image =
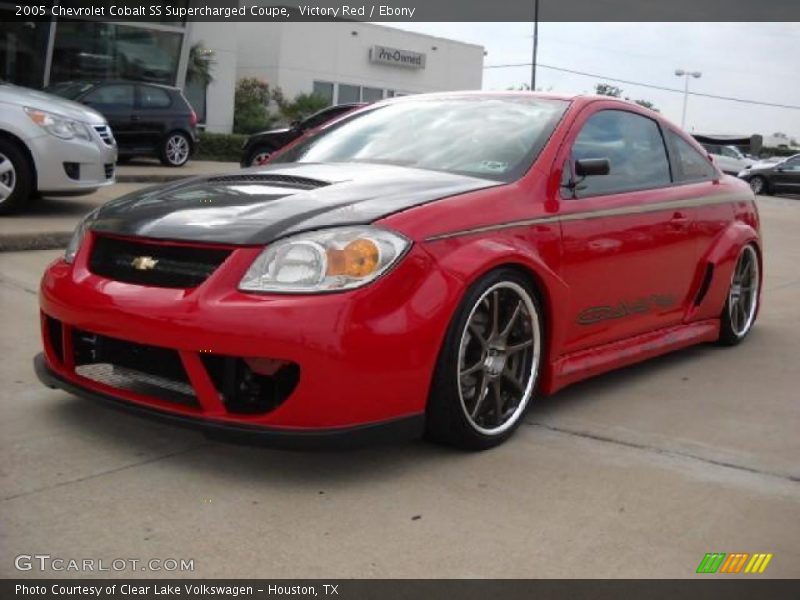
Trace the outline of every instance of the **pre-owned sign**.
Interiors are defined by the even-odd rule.
[[[378,45],[374,45],[370,50],[370,60],[375,63],[411,68],[425,68],[426,56],[424,53],[420,53],[388,47]]]

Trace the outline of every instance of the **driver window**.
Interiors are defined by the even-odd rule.
[[[733,150],[727,147],[722,147],[722,155],[727,157],[734,158],[738,159],[739,157]]]
[[[593,115],[584,125],[574,143],[571,156],[573,162],[584,159],[609,159],[610,171],[608,175],[588,176],[576,182],[575,196],[579,198],[666,186],[671,183],[670,169],[664,142],[659,126],[654,120],[634,113],[617,110],[604,110]]]

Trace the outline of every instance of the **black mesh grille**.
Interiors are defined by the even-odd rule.
[[[101,335],[78,329],[73,329],[72,335],[76,373],[89,379],[117,388],[128,390],[139,394],[194,407],[199,407],[196,397],[177,351],[166,348],[135,343]]]
[[[63,363],[64,359],[63,354],[63,330],[62,323],[58,320],[48,316],[45,317],[47,332],[52,349],[59,361]]]
[[[95,274],[119,281],[159,287],[180,288],[196,287],[205,281],[226,258],[230,254],[230,250],[183,246],[165,245],[103,237],[98,237],[95,242],[90,259],[90,270]]]
[[[239,174],[213,177],[208,179],[209,182],[220,183],[263,183],[273,185],[284,185],[298,188],[309,189],[313,189],[330,185],[329,182],[303,177],[273,174]]]

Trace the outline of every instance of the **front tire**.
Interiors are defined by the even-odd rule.
[[[22,209],[31,199],[34,186],[32,168],[28,160],[16,145],[6,140],[0,139],[0,215],[13,213]]]
[[[430,439],[465,449],[480,450],[496,446],[511,436],[520,423],[538,381],[543,347],[543,321],[539,302],[528,279],[514,269],[502,268],[490,273],[470,287],[452,319],[437,364],[426,414],[426,436]]]
[[[760,280],[760,269],[758,255],[755,248],[751,243],[742,248],[733,273],[727,299],[721,317],[721,322],[719,342],[723,345],[732,346],[740,343],[748,334],[752,328],[758,308]]]
[[[191,142],[186,134],[179,132],[172,132],[166,136],[162,143],[160,153],[160,160],[165,166],[176,167],[182,167],[188,162],[191,152]]]

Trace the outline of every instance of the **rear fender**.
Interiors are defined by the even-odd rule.
[[[763,265],[759,232],[748,223],[736,220],[720,233],[702,257],[700,263],[704,270],[710,265],[714,270],[706,292],[696,305],[696,300],[689,305],[685,320],[694,320],[710,318],[718,318],[724,307],[735,265],[742,248],[746,245],[752,243],[756,246],[757,253],[759,257],[759,269],[763,275]]]

